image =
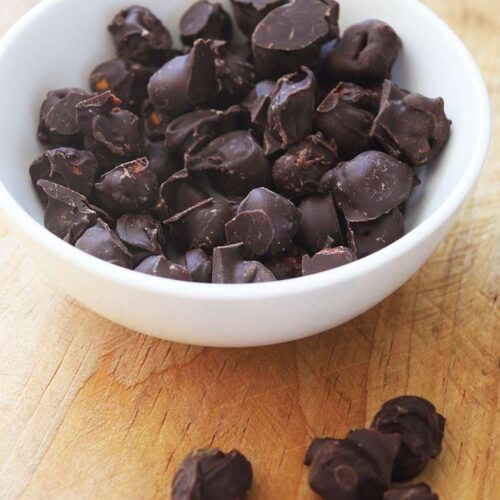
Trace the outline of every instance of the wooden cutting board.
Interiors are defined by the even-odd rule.
[[[500,499],[500,319],[498,303],[500,284],[500,10],[498,0],[426,0],[461,36],[478,61],[488,83],[493,102],[495,124],[494,139],[486,169],[446,241],[417,275],[385,302],[349,324],[313,338],[281,346],[238,350],[189,347],[152,339],[117,326],[93,314],[44,280],[18,241],[0,222],[0,498],[69,498],[141,499],[168,498],[172,476],[184,455],[195,447],[241,448],[254,465],[255,478],[252,499],[312,499],[302,458],[309,440],[315,435],[343,435],[350,429],[368,424],[381,403],[392,396],[410,393],[428,397],[447,418],[443,453],[422,475],[446,499]],[[37,0],[0,1],[0,34]]]

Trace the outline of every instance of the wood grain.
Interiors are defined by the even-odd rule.
[[[500,124],[500,14],[497,0],[426,0],[461,36],[481,66],[493,100],[494,138],[486,169],[452,231],[425,267],[405,286],[379,306],[343,327],[306,340],[276,347],[236,350],[193,348],[152,339],[124,329],[96,316],[46,282],[14,236],[0,222],[0,498],[62,498],[151,499],[168,497],[170,481],[182,457],[193,448],[213,445],[242,448],[254,464],[255,478],[252,499],[315,499],[307,486],[306,469],[301,465],[303,453],[312,435],[341,435],[351,428],[365,425],[385,399],[406,392],[430,398],[448,419],[442,455],[427,468],[422,478],[429,481],[444,500],[497,500],[500,489],[500,320],[498,301],[500,286]],[[0,1],[0,34],[36,0]]]

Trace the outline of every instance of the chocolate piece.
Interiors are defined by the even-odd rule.
[[[159,186],[156,176],[151,170],[147,158],[140,158],[140,159],[120,165],[102,176],[99,182],[95,185],[96,197],[100,205],[111,212],[117,214],[123,214],[129,212],[141,212],[147,210],[155,202]]]
[[[345,247],[340,246],[335,248],[327,248],[320,251],[312,257],[308,255],[303,255],[302,266],[302,271],[304,276],[306,276],[337,268],[350,263],[356,260],[356,257],[350,249]]]
[[[143,102],[147,97],[147,87],[149,80],[155,71],[155,68],[148,67],[119,58],[116,58],[98,65],[92,72],[89,78],[91,89],[96,92],[101,92],[110,91],[122,101],[123,106],[136,112],[140,111]]]
[[[267,121],[264,137],[264,149],[266,154],[270,155],[280,150],[285,150],[290,146],[304,139],[312,133],[315,104],[316,82],[314,75],[307,67],[303,66],[300,71],[284,76],[278,80],[271,96],[268,112]]]
[[[315,437],[311,442],[306,451],[303,462],[305,466],[310,466],[316,454],[323,446],[330,444],[334,444],[338,441],[334,438],[326,437]]]
[[[159,192],[155,201],[149,211],[155,220],[163,221],[171,215],[167,207],[163,198]]]
[[[165,132],[168,122],[156,106],[147,98],[143,103],[141,111],[141,119],[142,127],[145,137],[151,140],[163,140],[165,136]]]
[[[245,498],[252,485],[252,468],[250,462],[238,450],[232,450],[226,454],[217,449],[206,449],[204,450],[196,450],[185,457],[174,477],[172,487],[172,500],[240,500]]]
[[[252,44],[254,57],[257,70],[262,78],[272,78],[296,71],[302,66],[314,67],[318,64],[321,46],[327,41],[338,36],[339,31],[338,27],[339,5],[335,0],[295,0],[271,11],[257,26],[252,36]]]
[[[261,262],[245,260],[246,249],[244,244],[240,243],[232,245],[214,248],[212,282],[222,284],[234,284],[255,283],[275,281],[275,277]]]
[[[429,485],[423,482],[416,485],[412,485],[408,486],[398,489],[392,489],[384,493],[383,500],[438,500],[439,498],[437,494],[433,493]]]
[[[371,151],[361,154],[349,162],[342,163],[329,172],[326,173],[321,182],[322,187],[330,189],[333,193],[335,199],[342,209],[346,218],[350,222],[364,222],[376,219],[397,207],[407,200],[412,190],[414,177],[412,169],[405,164],[381,152]]]
[[[251,191],[239,206],[236,217],[226,225],[227,243],[245,243],[253,255],[265,255],[269,257],[285,252],[292,247],[292,241],[297,233],[300,216],[300,212],[289,200],[263,187]]]
[[[93,256],[112,264],[127,268],[132,268],[132,256],[114,231],[112,231],[108,225],[99,218],[95,225],[86,230],[76,242],[75,247]]]
[[[382,89],[380,87],[372,88],[365,88],[353,83],[340,82],[333,91],[338,94],[341,100],[355,107],[362,109],[371,113],[375,116],[378,113],[380,105]]]
[[[362,429],[349,432],[345,440],[327,439],[314,442],[306,455],[306,461],[310,462],[309,483],[311,488],[323,498],[341,500],[380,500],[384,492],[389,488],[392,466],[399,447],[400,439],[398,435],[387,435],[371,430]]]
[[[237,24],[240,29],[246,36],[251,37],[257,25],[274,9],[285,4],[289,0],[231,0],[235,19]]]
[[[162,255],[155,255],[145,258],[135,269],[135,271],[154,276],[181,281],[191,281],[188,271],[183,267],[177,264],[171,262]]]
[[[280,193],[291,198],[307,196],[318,192],[321,179],[324,174],[338,164],[338,153],[335,141],[326,141],[321,133],[310,136],[300,143],[289,148],[286,154],[279,158],[275,163],[273,167],[272,174],[274,183]]]
[[[246,196],[252,189],[262,186],[268,186],[271,178],[271,167],[264,154],[262,149],[249,131],[235,131],[223,135],[215,139],[199,151],[193,152],[186,157],[186,168],[191,173],[203,173],[214,186],[224,194],[228,196]]]
[[[386,78],[390,78],[392,69],[401,48],[401,40],[392,28],[382,21],[372,19],[351,26],[344,32],[342,37],[328,58],[327,65],[331,75],[336,81],[346,81],[368,86],[380,83]]]
[[[89,94],[83,90],[76,88],[62,89],[49,92],[41,107],[38,131],[38,137],[40,141],[53,147],[81,147],[83,143],[83,138],[78,120],[76,108],[79,103],[89,98]]]
[[[160,183],[164,182],[180,169],[180,162],[167,151],[164,141],[146,141],[144,151],[145,156],[148,158],[150,168],[155,174],[159,182]]]
[[[88,198],[91,194],[93,190],[99,167],[95,156],[90,152],[61,147],[56,149],[47,151],[38,156],[31,165],[29,170],[32,181],[44,205],[48,202],[44,191],[36,184],[41,178],[61,185],[79,193]]]
[[[187,252],[183,257],[184,266],[185,266],[193,282],[210,283],[212,274],[212,261],[202,249],[195,249]]]
[[[394,90],[392,82],[386,80],[384,84],[380,109],[379,113],[375,119],[371,132],[372,136],[377,140],[390,155],[416,166],[427,163],[438,155],[449,140],[450,134],[451,122],[446,116],[444,109],[444,102],[442,98],[433,99],[425,97],[419,94],[403,94]]]
[[[178,250],[185,251],[198,248],[206,250],[225,244],[225,236],[224,227],[226,223],[232,216],[232,207],[228,202],[210,199],[207,199],[168,219],[164,222],[170,227],[170,237]]]
[[[182,42],[187,45],[192,45],[198,38],[230,41],[232,34],[232,27],[231,20],[228,14],[219,3],[214,3],[204,0],[200,0],[194,4],[185,12],[180,21],[180,29]]]
[[[297,247],[294,247],[286,253],[262,260],[262,262],[273,274],[277,280],[293,279],[302,276],[302,258],[304,254],[303,250]]]
[[[367,150],[373,149],[373,142],[370,136],[370,130],[373,123],[374,117],[371,113],[350,104],[341,98],[340,94],[333,90],[326,97],[318,107],[315,114],[314,121],[316,128],[323,133],[326,138],[335,141],[338,147],[340,159],[348,160]]]
[[[95,154],[102,169],[109,170],[115,166],[138,157],[142,154],[143,144],[138,117],[129,111],[120,109],[121,101],[108,91],[79,103],[77,107],[79,122],[85,138],[85,149],[89,150]]]
[[[161,66],[167,59],[172,43],[171,37],[169,32],[157,17],[148,8],[137,6],[133,6],[128,9],[120,11],[114,18],[108,29],[112,36],[119,55],[125,59],[135,61],[145,65]]]
[[[394,481],[408,481],[414,478],[422,471],[429,460],[436,457],[441,451],[441,443],[443,438],[445,422],[444,417],[437,412],[435,407],[428,401],[422,398],[414,396],[402,396],[386,402],[375,416],[372,424],[373,428],[385,433],[397,433],[401,435],[401,447],[395,462],[392,477]]]
[[[309,252],[313,254],[325,248],[341,246],[343,243],[342,231],[331,194],[306,197],[298,206],[301,215],[297,239],[298,243]]]
[[[242,106],[250,112],[251,123],[256,126],[259,130],[264,128],[267,121],[267,115],[271,99],[271,95],[277,83],[273,80],[264,80],[257,83],[254,89],[250,92],[242,103]]]
[[[347,237],[348,237],[349,246],[355,253],[359,259],[372,254],[393,243],[404,236],[404,218],[399,208],[397,208],[375,220],[365,222],[353,223],[348,223]]]

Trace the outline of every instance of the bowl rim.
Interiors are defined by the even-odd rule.
[[[443,31],[456,51],[461,54],[465,70],[470,74],[474,85],[470,94],[475,97],[478,120],[477,139],[473,152],[462,177],[452,192],[442,203],[433,214],[399,240],[376,253],[345,266],[313,275],[287,280],[255,284],[228,284],[196,283],[163,279],[143,274],[102,261],[75,248],[52,234],[22,208],[0,180],[0,210],[6,215],[5,220],[13,228],[62,261],[96,277],[96,281],[104,279],[118,285],[156,294],[209,301],[223,301],[236,302],[243,300],[260,300],[281,297],[289,297],[311,291],[315,291],[354,280],[376,268],[397,260],[414,247],[424,242],[452,217],[461,206],[480,174],[487,156],[491,133],[491,113],[488,92],[482,75],[472,56],[461,40],[448,25],[429,8],[417,0],[399,0],[406,9],[414,9],[437,29]],[[39,16],[56,4],[67,0],[42,0],[14,24],[0,40],[0,60],[15,42]]]

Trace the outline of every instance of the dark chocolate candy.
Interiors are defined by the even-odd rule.
[[[144,153],[149,161],[149,167],[156,175],[159,182],[160,183],[164,182],[180,169],[180,163],[166,148],[164,141],[145,141]]]
[[[340,246],[333,248],[326,248],[320,251],[311,257],[308,255],[303,255],[302,266],[302,271],[304,276],[315,274],[337,268],[350,263],[356,260],[356,257],[351,249]]]
[[[220,3],[216,3],[205,0],[200,0],[192,5],[184,14],[181,18],[180,23],[180,30],[182,42],[187,45],[192,45],[198,38],[230,41],[232,34],[232,25],[230,17],[227,12],[223,9]]]
[[[382,90],[380,86],[372,88],[366,88],[353,83],[340,82],[333,91],[338,94],[341,100],[355,107],[362,109],[371,113],[375,116],[379,110]]]
[[[143,103],[141,110],[141,117],[142,129],[145,136],[147,138],[154,141],[159,140],[163,140],[165,136],[165,132],[168,124],[168,120],[163,115],[157,107],[147,98]]]
[[[260,130],[265,127],[267,120],[267,115],[272,93],[276,85],[276,81],[272,80],[264,80],[257,83],[254,89],[250,92],[242,103],[242,106],[248,110],[250,114],[251,123],[257,127]]]
[[[423,482],[415,485],[412,485],[397,489],[392,489],[384,493],[383,500],[439,500],[438,495],[432,492],[430,486]]]
[[[346,81],[368,86],[380,83],[386,78],[390,78],[392,69],[401,48],[401,40],[392,28],[382,21],[372,19],[351,26],[344,32],[342,38],[328,57],[327,66],[333,79],[337,81]]]
[[[340,224],[331,194],[306,197],[298,206],[301,216],[297,238],[298,244],[312,254],[326,248],[339,246],[343,245],[343,238]]]
[[[233,131],[216,138],[203,148],[186,156],[186,168],[191,173],[201,173],[205,175],[213,186],[227,196],[246,196],[253,188],[270,185],[271,175],[271,167],[262,150],[250,131]]]
[[[338,153],[335,141],[326,141],[321,133],[317,133],[308,137],[301,142],[289,148],[287,152],[274,163],[272,174],[274,183],[278,191],[285,196],[292,198],[307,196],[317,193],[322,176],[329,170],[336,166],[338,162]]]
[[[96,155],[101,169],[108,170],[120,164],[138,157],[142,154],[143,144],[139,118],[131,112],[120,108],[121,101],[108,91],[79,103],[77,107],[79,122],[85,138],[85,148],[91,151]]]
[[[302,258],[304,254],[303,250],[297,247],[294,247],[286,253],[263,259],[262,262],[273,274],[277,280],[293,279],[302,276]]]
[[[317,452],[324,446],[328,444],[333,444],[337,441],[339,441],[334,438],[328,437],[317,437],[313,438],[306,451],[303,462],[305,466],[310,466]]]
[[[244,242],[253,255],[264,255],[271,257],[287,251],[292,247],[292,241],[297,233],[300,216],[299,212],[292,202],[264,187],[260,187],[251,191],[238,207],[236,216],[226,227],[226,234],[228,243]]]
[[[231,0],[235,19],[237,24],[240,29],[246,36],[251,37],[257,25],[274,9],[288,2],[288,0]]]
[[[443,438],[445,423],[444,417],[437,412],[433,404],[423,398],[414,396],[402,396],[386,402],[375,416],[371,426],[385,433],[397,433],[401,435],[401,447],[395,462],[392,477],[394,481],[408,481],[414,478],[422,471],[429,460],[436,457],[441,451],[441,443]]]
[[[451,124],[445,113],[443,98],[432,99],[415,93],[403,94],[394,90],[392,82],[386,80],[384,84],[380,109],[379,113],[375,119],[371,132],[372,136],[377,140],[390,155],[416,166],[427,163],[438,155],[449,140]]]
[[[78,119],[76,107],[81,102],[89,98],[89,94],[83,90],[76,88],[62,89],[49,92],[41,107],[39,124],[38,129],[38,137],[40,141],[53,147],[63,146],[80,148],[83,143],[83,137]]]
[[[193,451],[185,457],[174,477],[172,487],[172,500],[242,500],[250,489],[252,482],[252,468],[250,462],[238,450],[231,450],[227,454],[217,449],[207,449]]]
[[[116,214],[123,214],[129,212],[135,213],[144,211],[150,208],[155,201],[158,193],[159,184],[156,176],[149,167],[149,163],[147,158],[141,158],[131,162],[120,165],[102,176],[100,180],[95,186],[96,197],[99,203],[104,209]]]
[[[88,198],[92,194],[99,167],[95,156],[90,152],[61,147],[53,150],[46,151],[36,158],[30,167],[30,175],[33,183],[43,203],[46,204],[47,198],[43,190],[37,184],[38,180],[43,179],[56,183],[75,191]]]
[[[314,121],[316,128],[323,133],[326,138],[335,141],[338,147],[340,159],[348,160],[365,151],[373,149],[373,142],[370,134],[370,130],[373,123],[374,117],[371,113],[353,105],[341,98],[340,94],[333,90],[326,97],[318,107],[315,114]]]
[[[245,244],[239,243],[237,244],[214,248],[212,282],[222,284],[234,284],[255,283],[275,281],[274,275],[261,262],[245,260],[246,254]]]
[[[393,243],[404,236],[404,218],[399,208],[395,209],[377,219],[365,222],[353,223],[348,223],[347,234],[349,245],[359,259],[372,254]]]
[[[155,255],[145,258],[135,269],[135,271],[154,276],[181,281],[191,281],[188,271],[183,267],[170,261],[163,255]]]
[[[327,41],[338,36],[339,31],[338,27],[339,5],[335,0],[295,0],[271,11],[257,26],[252,36],[253,54],[257,70],[262,78],[272,78],[296,71],[303,65],[313,67],[318,64],[322,45]]]
[[[189,251],[182,257],[182,261],[190,276],[193,282],[210,283],[212,274],[212,260],[202,249],[194,249]]]
[[[406,164],[395,159],[384,153],[376,151],[370,151],[361,154],[349,162],[342,163],[329,172],[326,173],[321,182],[322,187],[329,189],[333,192],[334,198],[341,207],[347,220],[351,222],[364,222],[376,219],[389,212],[407,200],[413,187],[414,177],[412,169]]]
[[[137,6],[133,6],[119,12],[114,18],[108,28],[113,38],[119,56],[125,59],[135,61],[147,65],[159,66],[167,60],[172,44],[170,33],[156,16],[148,8]]]
[[[264,151],[269,155],[281,150],[285,150],[290,146],[301,141],[312,133],[315,107],[316,81],[314,74],[305,66],[295,73],[286,75],[279,79],[271,95],[267,117],[267,122],[264,135]]]

